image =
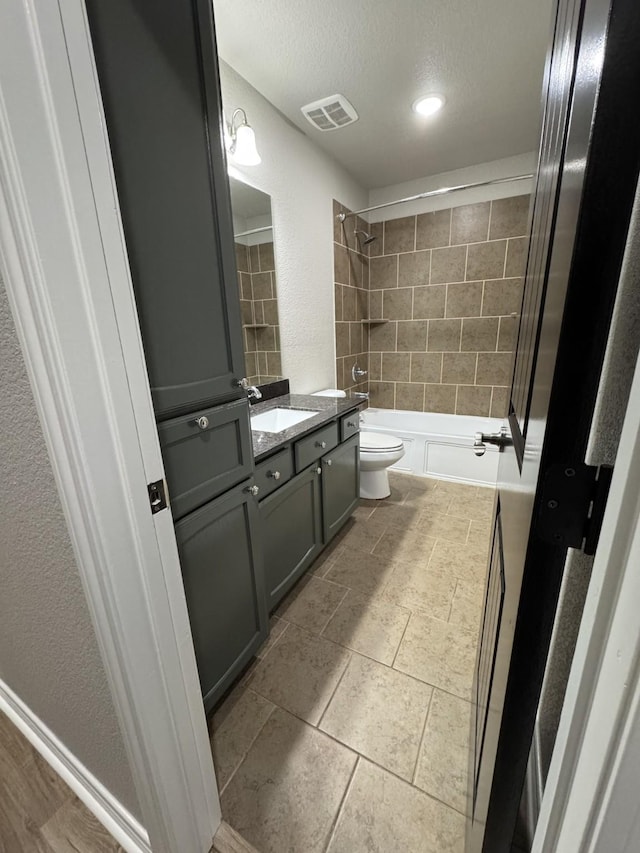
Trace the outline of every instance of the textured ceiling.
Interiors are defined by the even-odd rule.
[[[214,0],[219,55],[316,143],[338,161],[366,188],[381,187],[537,149],[542,78],[553,0],[317,0]],[[359,112],[359,121],[343,129],[322,133],[311,126],[299,110],[303,104],[337,92],[345,95]],[[417,117],[410,109],[415,98],[429,92],[443,93],[448,101],[442,112],[431,118]]]

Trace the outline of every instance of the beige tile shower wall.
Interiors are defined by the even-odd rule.
[[[334,275],[337,387],[348,392],[369,390],[368,375],[356,382],[352,376],[353,365],[368,371],[369,327],[364,321],[368,320],[369,259],[367,254],[368,246],[361,246],[354,234],[356,229],[367,230],[369,226],[359,218],[350,218],[341,224],[335,216],[349,210],[334,200],[333,206],[334,238]]]
[[[369,226],[378,239],[369,246],[369,317],[385,321],[369,327],[369,356],[371,405],[387,408],[498,417],[505,415],[521,296],[527,239],[529,196],[525,195],[393,219]]]
[[[252,385],[271,381],[281,377],[282,373],[274,251],[273,242],[250,246],[236,243],[236,259],[242,316],[246,374]]]

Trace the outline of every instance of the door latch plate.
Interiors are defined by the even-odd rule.
[[[148,488],[149,500],[152,514],[159,512],[167,507],[166,494],[164,480],[160,480],[148,484]]]

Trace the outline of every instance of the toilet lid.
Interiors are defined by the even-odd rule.
[[[403,444],[402,440],[394,436],[380,433],[360,432],[360,448],[372,452],[384,452],[403,448]]]

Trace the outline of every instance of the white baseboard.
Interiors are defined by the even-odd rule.
[[[151,853],[151,849],[148,834],[138,821],[68,749],[56,736],[22,701],[1,678],[0,680],[0,708],[66,783],[77,796],[124,849],[129,853]]]

